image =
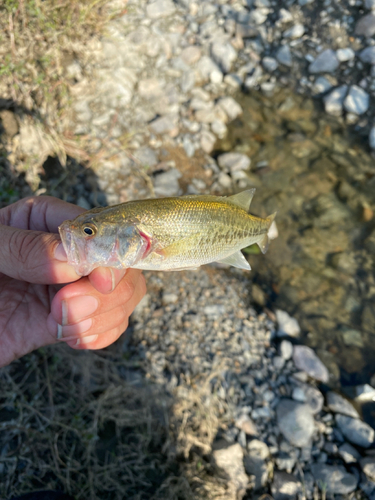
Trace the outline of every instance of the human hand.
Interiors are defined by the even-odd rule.
[[[70,346],[76,349],[101,349],[113,343],[127,328],[129,316],[146,292],[145,280],[140,271],[135,269],[121,270],[106,268],[97,268],[87,277],[79,277],[68,263],[58,233],[58,227],[65,219],[73,219],[85,210],[55,198],[46,196],[26,198],[0,210],[0,366],[4,366],[37,348],[60,341],[65,341]]]

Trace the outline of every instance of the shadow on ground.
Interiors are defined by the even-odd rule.
[[[130,360],[121,340],[114,345],[99,352],[76,352],[63,345],[40,349],[0,370],[1,393],[0,398],[0,497],[6,499],[36,491],[45,490],[61,491],[80,499],[180,499],[197,498],[193,492],[194,470],[186,477],[183,464],[193,469],[199,461],[200,472],[206,468],[212,476],[209,458],[205,461],[200,452],[193,460],[194,446],[185,459],[177,449],[177,437],[180,423],[174,420],[174,400],[165,388],[147,382],[136,360]],[[38,185],[33,188],[27,182],[25,172],[15,171],[8,159],[7,138],[2,126],[0,138],[0,208],[28,195],[39,194],[52,195],[87,208],[106,205],[105,193],[100,190],[94,170],[69,157],[63,167],[57,157],[48,157],[42,167]],[[129,327],[127,339],[132,334]]]

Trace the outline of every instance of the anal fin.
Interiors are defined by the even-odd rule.
[[[250,264],[247,261],[241,251],[238,251],[233,254],[225,258],[218,261],[216,262],[227,264],[240,269],[251,270]]]

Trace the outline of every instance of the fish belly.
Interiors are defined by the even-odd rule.
[[[203,239],[196,238],[194,244],[185,249],[183,239],[180,245],[176,245],[174,251],[169,253],[161,251],[151,252],[147,257],[136,264],[134,268],[145,270],[158,270],[162,271],[183,269],[196,268],[209,263],[220,261],[246,247],[258,242],[264,235],[253,235],[250,237],[230,241],[223,239],[215,244],[212,237]]]

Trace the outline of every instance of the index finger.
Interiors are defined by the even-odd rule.
[[[73,219],[86,210],[80,207],[50,196],[42,196],[38,197],[35,196],[23,199],[0,210],[0,223],[9,226],[15,227],[21,229],[57,233],[59,224],[68,219]]]

